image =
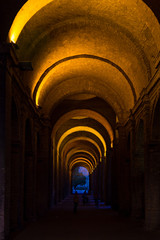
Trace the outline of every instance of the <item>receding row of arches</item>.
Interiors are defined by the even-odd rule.
[[[160,160],[160,97],[159,93],[160,85],[159,76],[160,56],[159,52],[160,32],[158,20],[152,11],[146,4],[149,0],[143,1],[109,0],[97,1],[71,0],[42,0],[37,1],[29,0],[23,6],[19,3],[15,4],[10,14],[2,13],[2,18],[8,19],[1,30],[3,42],[0,38],[0,100],[2,120],[0,123],[0,133],[2,137],[0,148],[0,176],[3,187],[0,191],[0,218],[4,217],[4,229],[0,230],[0,237],[4,230],[6,237],[10,232],[21,228],[25,223],[36,219],[44,214],[50,209],[55,208],[69,195],[76,191],[85,190],[92,195],[97,191],[101,201],[123,214],[142,219],[147,230],[160,228]],[[78,185],[75,176],[83,181]],[[83,178],[86,171],[87,179]],[[15,18],[11,25],[13,14]]]
[[[39,215],[43,214],[45,210],[61,201],[69,194],[73,193],[73,184],[72,177],[76,168],[85,168],[89,174],[89,180],[87,191],[98,191],[102,200],[109,204],[115,209],[124,208],[126,213],[138,217],[146,218],[148,213],[150,205],[145,202],[147,201],[152,202],[152,197],[147,196],[156,189],[156,198],[154,201],[154,209],[159,209],[159,197],[160,193],[157,189],[159,188],[159,175],[156,169],[160,169],[159,160],[160,124],[159,126],[160,112],[160,100],[158,100],[153,110],[153,117],[150,116],[150,122],[146,122],[146,119],[141,118],[137,123],[132,120],[131,127],[126,136],[125,145],[122,149],[126,149],[123,155],[119,146],[121,138],[121,127],[117,127],[119,136],[114,142],[113,149],[108,145],[106,151],[106,155],[104,155],[104,145],[90,136],[75,136],[75,139],[71,137],[64,143],[58,144],[60,139],[63,134],[63,130],[55,142],[56,136],[53,140],[52,128],[43,126],[37,128],[36,124],[32,125],[32,121],[27,117],[23,124],[15,102],[12,98],[11,110],[11,124],[12,122],[11,143],[10,182],[10,228],[13,229],[24,222],[34,218]],[[124,161],[119,160],[119,153],[124,157]],[[150,126],[151,121],[153,126],[146,131],[146,126]],[[146,156],[146,148],[149,149],[149,156]],[[148,176],[147,171],[152,173]],[[34,143],[36,138],[36,144]]]

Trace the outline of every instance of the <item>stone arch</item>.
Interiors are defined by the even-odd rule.
[[[49,67],[44,71],[36,85],[36,86],[33,93],[33,99],[36,103],[36,95],[39,87],[43,80],[50,71],[54,68],[60,64],[70,60],[77,59],[81,58],[95,59],[99,61],[101,61],[107,64],[108,64],[114,68],[123,75],[123,76],[125,80],[129,85],[132,93],[133,94],[134,102],[135,103],[137,98],[134,86],[130,79],[120,66],[119,66],[113,62],[108,59],[97,56],[85,54],[80,54],[82,55],[78,55],[67,57],[56,62]]]
[[[103,146],[104,150],[104,156],[106,153],[107,148],[106,143],[102,135],[101,134],[100,135],[98,131],[90,127],[82,126],[78,126],[76,127],[71,128],[62,135],[59,140],[57,146],[57,152],[59,152],[59,149],[62,142],[65,138],[67,136],[73,133],[74,132],[83,132],[81,131],[89,132],[93,133],[96,137],[97,135],[97,138],[99,138]]]
[[[81,157],[78,157],[73,160],[72,161],[69,167],[69,170],[72,171],[72,167],[73,169],[76,164],[76,166],[79,165],[86,165],[84,166],[88,169],[89,173],[92,173],[93,171],[93,166],[91,162],[86,158],[84,157],[85,158]]]
[[[66,121],[71,118],[77,116],[86,116],[96,120],[102,124],[108,133],[110,138],[111,143],[111,147],[113,147],[114,133],[111,125],[107,119],[102,116],[102,115],[95,111],[87,109],[81,109],[79,110],[73,110],[65,114],[60,118],[59,119],[54,126],[53,130],[52,131],[52,138],[54,137],[56,130],[57,132],[58,127],[65,123],[65,121]]]
[[[76,142],[78,143],[78,141],[83,141],[85,142],[86,140],[86,144],[88,142],[94,145],[99,153],[99,157],[102,158],[102,152],[99,146],[95,141],[90,138],[86,137],[77,137],[73,139],[68,141],[66,145],[64,147],[61,153],[61,159],[66,155],[68,150],[69,150],[70,146],[70,144]]]
[[[78,174],[78,170],[81,168],[83,168],[87,170],[88,174],[88,175],[89,176],[85,177],[87,181],[88,182],[83,183],[83,185],[87,185],[87,189],[86,188],[85,190],[87,190],[87,193],[90,191],[90,172],[88,167],[86,163],[86,165],[83,163],[80,162],[72,166],[71,173],[71,192],[74,193],[75,189],[73,188],[73,184],[74,180],[75,180],[77,179],[73,179],[76,171]],[[79,193],[81,193],[81,195],[84,191],[84,189],[83,190],[81,189]],[[83,177],[84,175],[83,173],[79,173],[82,174]]]

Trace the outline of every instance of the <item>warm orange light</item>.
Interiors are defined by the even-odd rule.
[[[92,133],[98,137],[102,143],[102,144],[104,148],[104,156],[106,156],[107,147],[104,139],[100,133],[94,129],[90,127],[82,126],[76,126],[78,127],[74,127],[66,131],[61,137],[58,142],[57,147],[57,152],[59,155],[59,149],[62,142],[67,136],[75,132],[79,132],[84,131]]]
[[[39,1],[32,0],[28,0],[23,6],[17,14],[14,20],[10,30],[9,33],[9,37],[10,43],[12,40],[15,44],[21,32],[25,25],[30,19],[33,15],[46,5],[54,0],[37,0]]]
[[[80,136],[82,137],[76,137],[68,141],[67,142],[62,150],[61,155],[61,160],[63,158],[66,151],[66,148],[71,145],[73,145],[71,144],[80,140],[84,140],[93,144],[98,150],[100,155],[100,160],[102,157],[102,153],[100,148],[98,144],[92,139],[85,136],[84,137]]]
[[[157,27],[157,20],[149,8],[141,1],[135,3],[135,1],[125,1],[127,0],[116,1],[115,5],[115,1],[111,1],[101,0],[101,4],[100,5],[98,1],[98,6],[96,1],[95,0],[93,4],[91,0],[91,4],[94,6],[92,10],[96,7],[97,8],[99,12],[101,9],[106,9],[106,11],[103,11],[103,14],[112,12],[111,13],[113,17],[117,12],[117,19],[119,16],[118,20],[122,19],[121,15],[125,15],[124,14],[123,10],[125,5],[128,10],[129,11],[125,12],[127,21],[128,14],[130,14],[129,16],[131,17],[130,9],[134,9],[136,15],[138,15],[137,20],[138,18],[144,21],[144,19],[148,21],[148,26],[153,26],[153,24]],[[22,30],[26,24],[37,12],[48,4],[52,2],[54,0],[28,0],[22,7],[19,11],[16,16],[9,32],[9,37],[10,41],[16,42]],[[136,7],[142,8],[141,9],[141,11],[136,11]],[[79,0],[80,3],[84,5],[84,2]],[[155,34],[157,29],[158,28],[155,28]]]
[[[70,172],[71,170],[75,164],[80,163],[86,163],[84,164],[88,165],[89,171],[91,174],[94,170],[94,168],[92,164],[91,165],[91,161],[90,163],[86,158],[75,158],[77,159],[73,160],[69,167],[70,168]]]
[[[111,125],[109,123],[103,116],[96,112],[88,109],[83,109],[79,110],[74,110],[69,112],[65,114],[60,118],[59,119],[56,123],[53,129],[52,134],[52,139],[55,137],[53,137],[59,127],[64,124],[64,122],[71,118],[75,118],[80,116],[83,117],[88,117],[94,119],[102,124],[107,131],[109,135],[111,143],[111,148],[113,148],[114,133],[113,132]]]
[[[94,161],[94,165],[96,168],[97,164],[97,161],[93,154],[88,151],[84,150],[78,150],[80,149],[77,150],[73,149],[72,151],[67,154],[67,158],[66,163],[68,162],[68,158],[69,160],[71,156],[76,153],[81,152],[86,153],[90,155]]]

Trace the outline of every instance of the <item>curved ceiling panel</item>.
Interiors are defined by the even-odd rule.
[[[53,140],[56,133],[57,132],[59,127],[61,127],[61,125],[64,125],[67,120],[77,117],[87,117],[95,119],[97,121],[102,124],[108,133],[110,137],[111,145],[112,148],[113,146],[114,134],[111,126],[107,120],[103,116],[96,112],[91,110],[85,109],[82,109],[78,110],[74,110],[69,112],[65,114],[58,120],[54,126],[53,130],[52,131],[52,138]]]
[[[66,137],[74,132],[79,132],[83,131],[90,132],[97,136],[99,138],[102,143],[104,150],[104,156],[106,156],[107,147],[104,139],[101,134],[94,129],[86,126],[78,126],[73,128],[72,128],[66,131],[60,138],[57,145],[57,153],[59,153],[59,149],[62,142]]]
[[[81,29],[77,26],[71,31],[72,25],[70,28],[68,25],[69,32],[64,31],[64,29],[59,30],[60,34],[56,33],[56,37],[51,37],[48,39],[44,39],[44,44],[43,42],[37,46],[36,43],[35,48],[32,52],[32,43],[29,43],[29,46],[24,46],[24,50],[18,51],[20,60],[28,60],[32,61],[34,71],[31,77],[26,78],[27,84],[30,80],[29,84],[32,91],[33,92],[37,82],[43,78],[48,70],[69,59],[73,59],[73,57],[81,54],[85,55],[89,55],[98,56],[105,59],[109,59],[108,62],[113,63],[125,72],[128,77],[132,80],[134,85],[136,84],[136,79],[141,78],[140,91],[150,76],[150,68],[149,63],[142,49],[139,47],[128,38],[126,37],[120,32],[113,30],[112,31],[107,28],[104,32],[104,27],[101,26],[101,21],[99,25],[95,31],[95,26],[92,30],[90,26],[86,27],[86,23],[85,21],[84,26],[85,29]],[[25,51],[26,47],[29,51]],[[137,95],[139,92],[137,90]],[[60,35],[63,34],[63,37]]]
[[[71,19],[78,16],[87,16],[85,15],[94,16],[100,16],[106,19],[112,19],[113,22],[118,22],[119,25],[124,27],[137,35],[139,34],[138,39],[143,37],[143,32],[148,28],[155,39],[159,44],[159,34],[156,36],[159,31],[158,22],[151,10],[147,6],[143,1],[139,0],[138,1],[132,0],[129,1],[125,0],[117,1],[119,0],[100,0],[102,1],[94,0],[88,0],[87,3],[83,0],[76,1],[66,0],[56,0],[52,1],[46,0],[41,0],[37,1],[33,0],[29,0],[21,9],[17,15],[10,30],[9,35],[9,39],[16,42],[23,28],[29,23],[30,19],[34,18],[38,18],[39,21],[34,21],[33,28],[36,26],[40,32],[46,29],[46,24],[49,28],[54,25],[67,19]],[[42,28],[38,28],[39,24]],[[154,23],[155,28],[152,28]]]
[[[77,158],[73,160],[69,166],[69,170],[72,171],[73,168],[77,166],[82,166],[86,167],[90,174],[92,174],[94,170],[94,168],[90,161],[89,161],[85,158],[81,157],[83,158]]]
[[[17,43],[19,48],[16,52],[20,61],[31,61],[34,69],[32,73],[26,73],[23,80],[23,84],[28,87],[31,95],[35,97],[36,104],[43,108],[43,114],[49,114],[55,105],[66,97],[76,94],[86,93],[95,95],[107,101],[114,109],[119,118],[123,112],[129,112],[133,107],[141,92],[151,78],[154,71],[156,59],[160,48],[160,32],[159,23],[152,12],[143,1],[127,0],[90,0],[86,1],[82,0],[77,1],[73,0],[42,0],[36,1],[30,0],[21,8],[14,21],[9,33],[9,40]]]
[[[130,95],[129,98],[130,101],[125,102],[125,96],[129,94],[127,92],[123,97],[121,92],[119,92],[118,87],[115,92],[114,86],[110,86],[101,81],[101,79],[93,78],[93,76],[90,80],[89,77],[85,78],[76,78],[78,77],[71,79],[67,79],[62,82],[51,90],[44,100],[42,107],[41,105],[42,111],[42,113],[47,115],[51,113],[52,112],[53,104],[55,108],[61,101],[62,101],[70,96],[82,93],[93,94],[104,100],[109,104],[110,104],[120,119],[122,114],[128,110],[132,107],[134,102],[133,95]],[[129,89],[127,88],[131,93],[130,88]]]
[[[83,149],[74,149],[72,150],[67,154],[65,163],[66,165],[66,166],[71,163],[73,159],[81,158],[82,157],[88,159],[92,164],[94,168],[96,167],[100,160],[99,158],[98,160],[98,156],[95,155],[92,151],[92,149],[87,150]]]
[[[43,107],[43,103],[48,96],[52,91],[57,91],[57,88],[60,89],[61,84],[63,88],[63,92],[74,89],[74,86],[78,84],[72,83],[66,90],[63,82],[66,81],[71,80],[79,78],[83,78],[85,80],[84,89],[88,84],[89,80],[92,81],[92,78],[97,79],[96,85],[99,85],[99,82],[104,84],[104,86],[114,89],[115,92],[121,94],[121,99],[125,102],[130,102],[130,109],[136,101],[136,90],[140,93],[140,89],[135,89],[135,88],[129,77],[127,75],[121,68],[112,62],[106,59],[95,56],[89,55],[77,55],[79,56],[74,56],[64,60],[59,63],[57,63],[49,68],[44,74],[36,86],[35,91],[36,104]],[[82,87],[80,82],[79,90]],[[54,102],[54,99],[50,102]]]
[[[88,148],[89,150],[91,143],[93,146],[93,150],[95,147],[98,152],[98,155],[101,160],[102,158],[102,152],[99,145],[92,139],[84,136],[85,137],[77,137],[72,139],[66,143],[61,152],[61,159],[64,159],[67,154],[73,147],[76,148],[77,146],[81,147],[81,148],[85,146],[85,147],[89,144]]]

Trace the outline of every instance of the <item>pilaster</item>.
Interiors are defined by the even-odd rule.
[[[160,225],[160,203],[159,205],[160,199],[160,140],[156,140],[158,141],[151,141],[148,145],[148,153],[149,151],[148,158],[148,162],[146,168],[147,168],[146,185],[146,203],[145,216],[146,214],[145,223],[145,227],[148,231],[149,230],[159,229]]]
[[[117,150],[116,154],[117,160],[117,164],[118,182],[118,197],[119,209],[121,213],[125,212],[125,197],[124,199],[125,193],[125,169],[124,169],[126,154],[126,139],[125,128],[122,124],[118,123],[117,125],[117,129],[119,134],[119,140],[117,144]]]
[[[11,126],[10,128],[11,122],[11,79],[10,74],[8,70],[8,68],[10,57],[10,52],[9,45],[6,44],[4,45],[1,44],[0,47],[0,223],[1,221],[0,228],[0,239],[4,239],[5,236],[9,234],[9,212],[10,190],[10,146]],[[5,199],[5,203],[4,205],[4,201]]]

